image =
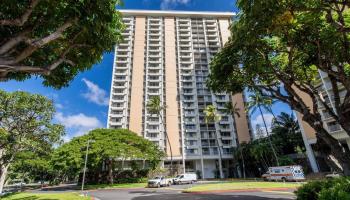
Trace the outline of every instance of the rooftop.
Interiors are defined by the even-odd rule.
[[[202,11],[174,11],[154,10],[135,10],[123,9],[119,9],[120,12],[125,16],[168,16],[187,17],[225,17],[230,18],[236,15],[236,13],[232,12],[222,12]]]

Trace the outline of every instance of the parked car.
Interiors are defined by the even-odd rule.
[[[170,186],[172,183],[172,179],[170,178],[166,178],[163,176],[158,176],[153,178],[149,180],[148,181],[148,187],[159,187],[157,188],[164,186]]]
[[[337,172],[333,172],[324,176],[328,179],[339,178],[343,176],[343,174]]]
[[[15,187],[25,186],[26,184],[23,180],[19,179],[13,179],[15,180],[11,180],[9,184],[9,186],[17,186]]]
[[[305,177],[301,166],[297,165],[294,165],[290,166],[285,166],[273,167],[269,167],[268,171],[264,174],[263,173],[262,178],[266,181],[304,181],[305,179]]]
[[[23,186],[27,185],[26,184],[25,182],[16,182],[18,183],[14,183],[13,185],[18,187]]]
[[[191,184],[197,181],[197,175],[193,173],[184,173],[186,174],[181,174],[177,176],[173,179],[174,184],[178,184],[191,183]]]

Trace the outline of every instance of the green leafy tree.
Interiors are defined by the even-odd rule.
[[[161,124],[165,139],[167,142],[169,146],[170,156],[170,172],[173,173],[173,156],[171,144],[168,136],[164,126],[163,115],[164,110],[165,112],[166,106],[167,105],[162,105],[162,104],[161,100],[159,96],[153,96],[147,103],[147,109],[150,114],[155,115],[161,120]],[[166,153],[166,148],[165,151]]]
[[[34,75],[38,75],[44,79],[44,85],[59,88],[65,86],[80,72],[90,69],[92,65],[100,61],[104,51],[111,51],[116,42],[121,41],[121,32],[124,27],[122,22],[120,13],[116,10],[116,5],[120,4],[120,0],[106,0],[96,1],[84,0],[74,1],[62,0],[58,1],[44,0],[28,0],[24,1],[2,0],[0,10],[0,80],[6,80],[10,79],[21,80],[27,79]]]
[[[216,108],[212,105],[208,105],[205,109],[204,111],[205,117],[205,122],[208,126],[209,123],[215,123],[221,120],[221,117],[217,112]],[[223,177],[222,164],[222,156],[221,147],[220,145],[217,130],[215,133],[217,145],[218,146],[219,160],[219,172],[220,178],[225,178]]]
[[[262,109],[264,109],[269,112],[272,113],[272,111],[271,106],[272,106],[274,102],[272,98],[263,95],[259,92],[255,92],[254,94],[249,95],[249,99],[247,105],[247,110],[251,112],[251,114],[256,112],[258,110],[262,118],[267,136],[269,136],[269,133],[265,118],[263,113]],[[277,166],[279,166],[279,162],[277,154],[275,149],[271,141],[271,137],[267,137],[276,162]]]
[[[10,166],[9,173],[9,177],[12,179],[17,179],[33,181],[40,181],[43,186],[45,180],[46,181],[50,181],[53,177],[53,171],[50,164],[51,155],[52,151],[42,152],[34,152],[28,151],[26,152],[22,152],[17,155],[15,159],[15,162]]]
[[[67,179],[73,179],[77,177],[82,170],[84,165],[85,150],[87,145],[87,141],[90,140],[90,145],[88,153],[88,158],[87,167],[89,171],[101,171],[103,163],[106,163],[108,168],[108,179],[109,183],[113,184],[113,179],[114,163],[116,159],[129,160],[141,159],[146,160],[150,163],[152,168],[156,168],[161,159],[164,157],[164,153],[158,149],[158,147],[151,142],[126,129],[96,129],[83,136],[77,137],[57,148],[53,154],[51,162],[58,178],[61,181]]]
[[[52,101],[43,96],[36,94],[32,94],[25,92],[14,92],[10,93],[0,90],[0,143],[0,165],[1,167],[0,172],[0,193],[1,193],[8,170],[9,166],[14,162],[17,155],[22,152],[32,151],[33,152],[44,152],[50,149],[53,145],[60,141],[61,137],[64,133],[64,128],[60,125],[54,124],[51,122],[54,112],[54,107]]]
[[[349,40],[350,12],[349,7],[350,1],[321,1],[315,0],[305,1],[293,0],[289,1],[269,0],[260,0],[252,1],[238,0],[237,5],[240,12],[237,19],[230,28],[232,34],[222,51],[218,53],[211,63],[211,73],[208,83],[209,87],[215,91],[227,91],[235,93],[241,92],[246,88],[256,90],[290,105],[292,109],[297,111],[303,115],[303,120],[316,130],[317,139],[322,141],[330,147],[332,154],[341,164],[345,174],[350,175],[350,152],[335,139],[324,126],[319,110],[321,106],[339,123],[346,133],[350,136],[350,85],[350,50]],[[334,101],[334,109],[327,103],[327,99],[320,95],[318,86],[320,82],[319,72],[326,73],[330,82],[329,91]]]

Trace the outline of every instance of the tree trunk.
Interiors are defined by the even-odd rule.
[[[264,116],[261,109],[260,105],[258,105],[259,110],[262,117],[266,132],[269,143],[270,146],[276,161],[277,166],[279,166],[279,163],[277,155],[272,143],[269,132],[267,126]]]
[[[173,156],[171,144],[168,136],[166,131],[165,131],[163,119],[162,115],[159,115],[160,120],[161,120],[163,132],[164,132],[164,136],[166,140],[166,141],[169,145],[170,157],[170,173],[172,177],[173,174]],[[165,152],[167,152],[166,150],[165,148]]]
[[[3,189],[5,182],[8,170],[9,164],[2,166],[0,170],[0,195],[3,191]]]
[[[112,159],[109,159],[108,164],[108,174],[109,184],[113,184],[113,168]]]
[[[242,162],[243,176],[244,180],[246,178],[245,167],[244,157],[243,156],[242,151],[240,151]]]
[[[223,177],[222,164],[222,160],[221,147],[219,143],[219,140],[217,132],[214,134],[216,135],[216,139],[218,147],[219,159],[219,171],[220,177],[221,179],[225,177]]]
[[[350,173],[350,168],[349,170],[350,164],[350,155],[346,148],[342,148],[344,147],[339,143],[339,141],[329,134],[322,126],[323,125],[316,125],[318,126],[314,126],[314,127],[317,132],[317,139],[323,140],[330,148],[331,149],[331,153],[338,161],[341,166],[342,166],[344,175],[349,177]]]

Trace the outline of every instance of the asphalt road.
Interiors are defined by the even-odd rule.
[[[173,186],[165,188],[154,188],[126,189],[100,190],[87,192],[91,196],[96,200],[237,200],[285,200],[296,199],[291,191],[259,191],[235,192],[213,193],[182,193],[181,190],[190,186],[185,185],[183,186]]]
[[[263,191],[249,191],[213,193],[182,193],[182,190],[187,189],[193,185],[173,185],[169,187],[155,188],[145,188],[123,189],[105,189],[89,191],[84,192],[95,200],[288,200],[295,199],[295,197],[292,190],[284,191],[265,190]],[[80,187],[73,184],[68,185],[62,185],[55,187],[51,187],[43,189],[33,190],[30,192],[37,193],[53,193],[76,192],[80,192]]]

